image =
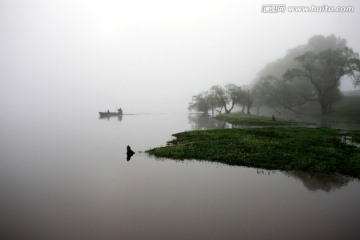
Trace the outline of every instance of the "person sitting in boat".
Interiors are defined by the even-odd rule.
[[[119,115],[120,114],[122,114],[122,109],[120,107],[118,110]]]

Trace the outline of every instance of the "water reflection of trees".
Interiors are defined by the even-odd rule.
[[[316,174],[312,174],[304,172],[297,172],[289,171],[287,172],[283,172],[286,176],[291,177],[295,179],[300,180],[307,189],[311,191],[324,190],[322,191],[328,192],[345,187],[349,182],[354,180],[353,178],[341,175],[332,175]],[[258,169],[257,172],[259,174],[269,175],[278,173],[278,171],[271,171]]]
[[[349,182],[353,180],[352,178],[341,175],[315,175],[304,172],[289,172],[285,173],[285,174],[296,179],[297,179],[301,180],[306,188],[311,191],[324,190],[322,191],[328,192],[345,187]]]
[[[231,124],[227,123],[226,122],[217,120],[210,117],[205,116],[198,114],[189,114],[188,117],[189,123],[191,127],[192,130],[200,130],[222,128],[231,128]]]

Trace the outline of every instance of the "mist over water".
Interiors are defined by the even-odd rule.
[[[192,114],[145,114],[99,119],[96,112],[77,114],[71,116],[45,115],[26,119],[10,116],[2,116],[0,144],[1,158],[0,164],[1,192],[0,196],[2,236],[6,239],[32,238],[41,239],[147,239],[151,238],[194,239],[200,236],[205,239],[280,238],[285,235],[293,239],[336,239],[343,237],[350,239],[358,237],[360,188],[359,181],[344,177],[324,178],[297,173],[284,173],[195,161],[176,161],[149,157],[144,151],[150,148],[167,144],[172,134],[180,131],[231,126],[213,119]],[[135,152],[130,161],[126,161],[126,148],[128,144]]]
[[[176,132],[217,128],[231,128],[229,124],[193,114],[187,115],[188,104],[193,95],[212,86],[225,84],[250,85],[266,64],[286,55],[288,49],[304,44],[314,35],[332,35],[346,39],[348,46],[360,53],[360,34],[358,28],[360,5],[358,1],[341,1],[342,5],[355,6],[354,13],[301,13],[267,14],[261,12],[262,4],[273,3],[267,0],[248,3],[230,0],[216,1],[203,0],[163,1],[64,0],[60,1],[24,0],[12,0],[0,2],[0,239],[274,239],[360,239],[358,228],[360,221],[360,184],[358,180],[341,177],[334,178],[230,166],[193,160],[179,161],[150,157],[143,151],[166,144]],[[98,111],[114,111],[121,106],[125,116],[99,119]],[[339,87],[343,90],[354,90],[350,79],[343,79]],[[309,0],[290,2],[295,5],[310,5],[319,3]],[[128,144],[136,152],[127,162],[126,148]],[[328,4],[341,4],[336,1],[324,1]]]

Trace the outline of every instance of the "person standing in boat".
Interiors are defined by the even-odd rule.
[[[119,115],[120,114],[122,114],[122,109],[120,107],[118,110]]]

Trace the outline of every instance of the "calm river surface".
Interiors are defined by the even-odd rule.
[[[322,179],[304,174],[262,170],[195,161],[176,161],[149,157],[144,151],[153,147],[165,145],[172,133],[187,130],[230,126],[223,123],[195,115],[175,114],[126,115],[121,118],[99,119],[96,112],[84,114],[33,116],[20,115],[12,116],[1,115],[0,138],[0,239],[52,239],[191,239],[360,239],[360,181],[343,178],[332,178]],[[126,161],[126,148],[129,144],[136,153],[130,161]]]

